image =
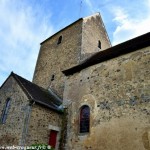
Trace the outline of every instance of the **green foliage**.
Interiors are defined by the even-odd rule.
[[[51,145],[44,144],[34,144],[32,145],[27,147],[27,150],[53,150],[55,149],[50,146]]]

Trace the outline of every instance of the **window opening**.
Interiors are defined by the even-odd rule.
[[[51,80],[52,82],[55,78],[55,75],[52,75]]]
[[[90,110],[89,106],[85,106],[87,105],[83,106],[82,105],[80,112],[80,133],[85,133],[89,132],[90,120]]]
[[[62,41],[62,36],[60,36],[58,40],[57,44],[60,44]]]
[[[101,41],[99,39],[98,44],[98,48],[102,49],[101,48]]]
[[[9,97],[6,101],[3,111],[1,119],[1,122],[4,124],[6,121],[8,113],[10,106],[11,99]]]

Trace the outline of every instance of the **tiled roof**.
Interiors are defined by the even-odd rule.
[[[109,60],[122,55],[138,50],[145,47],[150,46],[150,32],[147,33],[143,35],[130,40],[120,44],[107,49],[102,51],[98,52],[90,57],[80,64],[69,69],[62,71],[66,76],[71,75],[84,69],[93,65]]]
[[[49,91],[29,81],[16,74],[12,72],[10,76],[13,76],[14,78],[21,87],[28,97],[29,99],[34,101],[45,106],[57,111],[59,111],[58,107],[62,104],[62,100],[54,93],[53,94],[52,90]]]

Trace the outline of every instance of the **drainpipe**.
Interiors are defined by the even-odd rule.
[[[61,99],[49,88],[48,90],[51,95],[60,103],[62,103],[62,99]]]
[[[31,114],[32,107],[35,103],[35,101],[31,100],[31,103],[27,105],[26,104],[25,113],[24,126],[23,125],[22,137],[20,143],[21,146],[24,147],[26,143],[26,138],[27,136],[29,123]]]

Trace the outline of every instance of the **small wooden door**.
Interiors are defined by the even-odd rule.
[[[54,130],[51,130],[50,132],[49,145],[53,147],[54,149],[56,145],[57,136],[58,132]]]

